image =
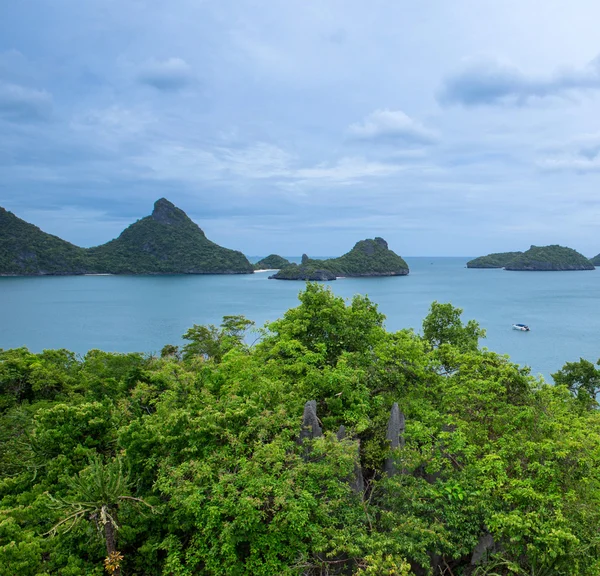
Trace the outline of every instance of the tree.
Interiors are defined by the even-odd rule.
[[[551,375],[556,384],[565,386],[576,396],[594,406],[597,406],[597,396],[600,391],[600,370],[590,361],[580,358],[579,362],[568,362],[557,372]],[[597,363],[600,367],[600,359]]]
[[[247,319],[242,315],[224,316],[219,329],[213,325],[194,325],[182,337],[190,342],[183,347],[183,357],[185,361],[200,357],[206,360],[211,359],[218,363],[229,350],[242,346],[245,333],[255,323]]]
[[[377,306],[368,297],[356,295],[348,306],[343,298],[335,296],[330,289],[315,283],[308,282],[305,290],[299,294],[300,306],[287,311],[283,318],[270,324],[268,328],[273,335],[271,342],[296,342],[306,349],[323,355],[324,363],[335,364],[343,353],[364,353],[373,349],[377,342],[382,339],[385,333],[383,327],[384,315],[378,311]]]
[[[462,352],[473,351],[477,350],[479,343],[479,339],[485,337],[485,330],[479,327],[479,324],[473,320],[468,321],[466,325],[462,322],[461,317],[463,310],[453,306],[449,303],[441,303],[434,301],[427,316],[423,322],[423,336],[434,348],[438,348],[444,344],[449,344],[456,347]]]
[[[66,511],[67,515],[50,530],[48,534],[55,535],[59,532],[68,532],[80,521],[87,520],[94,523],[105,542],[107,556],[104,562],[106,570],[113,576],[120,576],[120,568],[123,557],[117,548],[118,514],[119,508],[125,504],[143,504],[151,509],[153,508],[142,499],[129,496],[129,477],[124,473],[121,458],[116,458],[104,466],[100,457],[96,456],[90,460],[90,465],[68,483],[72,493],[71,498],[54,497],[48,493],[52,508],[62,511]]]

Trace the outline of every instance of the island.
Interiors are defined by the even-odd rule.
[[[279,270],[286,267],[291,265],[291,262],[284,258],[276,254],[272,254],[260,260],[253,265],[254,270]]]
[[[89,271],[86,250],[70,243],[56,236],[44,232],[36,226],[22,220],[12,213],[0,207],[0,275],[5,276],[38,275],[72,275],[83,274]]]
[[[522,254],[522,252],[506,252],[502,253],[494,253],[476,258],[467,262],[467,268],[503,268],[518,256]]]
[[[339,277],[401,276],[409,274],[409,267],[403,259],[388,248],[387,242],[383,238],[377,237],[373,239],[367,239],[357,242],[351,251],[337,258],[320,260],[316,259],[310,259],[307,255],[303,255],[301,264],[291,264],[268,278],[280,280],[289,280],[332,281]]]
[[[557,245],[552,245],[540,247],[532,245],[529,250],[522,252],[516,252],[496,253],[474,259],[467,263],[467,268],[503,268],[509,271],[561,271],[594,270],[594,263],[573,249]]]
[[[590,260],[595,267],[596,267],[600,266],[600,254],[599,254],[590,259]]]
[[[103,245],[87,249],[78,247],[59,238],[45,233],[35,226],[20,219],[10,212],[0,208],[0,275],[18,276],[23,275],[137,274],[251,274],[254,270],[253,266],[241,252],[222,247],[206,238],[204,232],[181,210],[166,199],[162,198],[155,202],[152,214],[132,224],[115,239]]]
[[[571,248],[554,245],[540,247],[531,245],[530,249],[518,256],[505,266],[505,270],[516,271],[565,271],[594,270],[595,268],[590,260],[578,252]]]

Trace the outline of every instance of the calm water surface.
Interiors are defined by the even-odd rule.
[[[167,343],[181,344],[180,337],[192,324],[219,323],[224,314],[243,314],[260,325],[279,317],[289,308],[297,305],[297,295],[304,285],[299,282],[267,280],[269,272],[251,275],[225,276],[105,276],[0,278],[0,348],[27,346],[33,351],[62,347],[83,353],[92,348],[124,352],[132,351],[157,352]],[[475,318],[487,331],[486,346],[495,351],[509,354],[514,361],[531,366],[534,373],[548,376],[568,361],[577,360],[580,356],[595,361],[600,357],[600,270],[576,272],[509,272],[501,270],[472,270],[464,268],[467,258],[406,258],[411,270],[408,277],[341,279],[329,284],[336,294],[346,297],[367,293],[387,317],[386,325],[389,330],[411,327],[418,330],[432,300],[449,302],[464,309],[464,319]],[[514,322],[528,323],[533,331],[524,334],[510,329]]]

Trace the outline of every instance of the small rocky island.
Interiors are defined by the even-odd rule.
[[[595,267],[599,267],[600,265],[600,254],[599,254],[590,259],[590,260]]]
[[[334,280],[339,277],[403,276],[409,274],[409,267],[403,259],[388,248],[388,244],[384,239],[377,237],[373,239],[368,239],[357,242],[353,249],[341,257],[323,260],[310,259],[307,255],[303,255],[301,265],[291,264],[268,278],[283,280],[325,281]]]
[[[253,274],[253,266],[241,252],[222,247],[207,239],[203,231],[180,209],[164,198],[155,202],[152,214],[132,224],[121,233],[119,237],[103,245],[87,249],[78,247],[59,238],[45,233],[37,227],[22,220],[0,207],[0,275],[20,276],[33,275],[129,274]]]
[[[276,254],[272,254],[260,260],[253,265],[254,270],[279,270],[286,267],[291,265],[291,262],[284,258]]]
[[[467,263],[467,268],[503,268],[510,271],[563,271],[594,270],[594,264],[584,256],[571,248],[554,245],[540,247],[532,245],[529,250],[522,252],[513,252],[492,254],[472,260]]]

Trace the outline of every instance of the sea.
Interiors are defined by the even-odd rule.
[[[45,349],[65,348],[82,355],[91,349],[120,352],[158,353],[165,344],[182,344],[181,335],[194,324],[219,324],[224,315],[242,314],[261,326],[280,317],[289,309],[298,305],[298,294],[303,288],[302,282],[269,280],[270,271],[248,275],[91,276],[51,277],[0,277],[0,348],[5,349],[24,346],[35,352]],[[385,315],[388,331],[411,328],[418,332],[432,302],[448,302],[463,309],[463,320],[475,319],[488,333],[481,345],[496,352],[509,355],[514,362],[531,367],[532,373],[551,381],[551,375],[569,361],[576,361],[581,357],[596,362],[600,356],[600,270],[569,272],[515,272],[498,269],[466,269],[467,257],[405,257],[411,272],[405,277],[341,278],[327,284],[335,294],[350,299],[354,294],[368,295]],[[512,330],[512,323],[524,323],[530,326],[530,333]]]

